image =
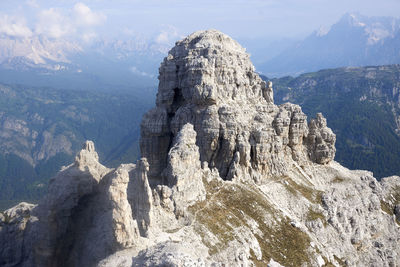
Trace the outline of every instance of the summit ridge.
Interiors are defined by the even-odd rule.
[[[144,115],[141,126],[141,154],[149,160],[151,180],[162,177],[162,172],[166,165],[166,156],[172,139],[186,123],[192,124],[197,134],[196,143],[200,150],[200,161],[207,162],[210,167],[217,168],[222,178],[226,180],[232,180],[235,173],[241,173],[240,177],[252,176],[253,179],[261,180],[268,175],[282,175],[287,171],[292,159],[301,164],[305,164],[310,160],[320,163],[326,163],[334,159],[336,137],[327,126],[322,114],[308,126],[306,116],[298,105],[286,104],[279,106],[274,105],[272,83],[267,84],[259,77],[246,52],[239,44],[228,36],[215,30],[197,32],[178,42],[161,64],[159,77],[160,83],[155,107]],[[240,164],[233,164],[236,160]],[[255,172],[250,174],[250,169]]]
[[[198,31],[176,43],[159,67],[159,88],[155,106],[142,117],[140,143],[142,158],[134,164],[123,164],[113,170],[101,165],[93,142],[87,141],[72,164],[62,169],[49,185],[49,192],[39,205],[21,203],[0,215],[0,265],[5,266],[282,266],[395,266],[400,260],[400,176],[387,177],[378,182],[369,171],[349,170],[334,161],[336,136],[328,126],[326,120],[320,112],[307,123],[307,118],[298,105],[287,103],[278,106],[274,104],[272,83],[261,81],[244,49],[230,37],[216,30]]]

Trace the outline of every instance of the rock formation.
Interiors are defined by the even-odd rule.
[[[207,162],[209,167],[218,169],[220,176],[226,180],[232,180],[232,174],[240,172],[250,176],[258,182],[271,175],[284,175],[290,166],[291,157],[298,162],[308,162],[307,151],[312,155],[311,160],[326,163],[333,159],[335,153],[334,148],[335,136],[330,134],[330,146],[324,146],[324,154],[320,149],[320,138],[309,145],[303,144],[303,139],[307,139],[308,129],[305,115],[299,106],[289,104],[279,107],[273,104],[272,82],[266,85],[255,72],[248,55],[240,45],[229,37],[217,31],[206,32],[197,32],[177,43],[161,65],[159,77],[160,81],[155,108],[149,111],[142,120],[141,137],[141,148],[142,156],[148,159],[150,166],[149,178],[156,184],[164,181],[162,171],[167,167],[167,155],[173,138],[186,123],[192,124],[197,134],[196,144],[199,148],[201,162]],[[325,127],[320,131],[330,132],[325,124],[317,127]],[[312,131],[312,136],[317,135]]]
[[[156,107],[144,115],[141,126],[141,145],[142,158],[135,164],[124,164],[115,169],[108,169],[100,164],[92,142],[87,142],[73,164],[63,169],[50,183],[48,195],[38,206],[22,203],[0,215],[0,265],[9,266],[284,266],[393,266],[400,261],[400,251],[397,245],[400,240],[400,177],[388,177],[379,182],[368,171],[350,171],[334,161],[336,136],[327,126],[326,120],[320,113],[307,124],[307,118],[298,105],[288,103],[278,106],[273,103],[272,83],[265,84],[256,73],[244,49],[227,35],[214,30],[195,33],[178,42],[161,64]]]

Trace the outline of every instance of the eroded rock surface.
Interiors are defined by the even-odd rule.
[[[17,266],[23,264],[29,260],[31,251],[30,251],[32,239],[25,233],[31,233],[31,225],[38,219],[31,214],[36,205],[22,202],[17,205],[0,214],[0,266]]]
[[[335,135],[329,127],[328,129],[326,120],[321,113],[318,113],[316,118],[311,120],[309,124],[309,133],[307,137],[307,146],[309,153],[310,158],[315,162],[322,164],[330,162],[334,158],[336,150],[335,145],[336,136]]]
[[[400,260],[400,176],[384,178],[380,183],[368,171],[350,171],[334,161],[336,136],[327,126],[326,120],[320,113],[307,124],[307,119],[300,106],[288,103],[278,106],[274,105],[272,84],[261,81],[243,48],[229,37],[214,29],[195,33],[177,43],[160,66],[160,84],[155,107],[143,117],[141,147],[143,157],[134,164],[124,164],[113,170],[101,165],[93,143],[88,141],[77,155],[74,163],[62,170],[50,183],[48,194],[38,206],[22,203],[0,215],[0,265],[5,266],[226,266],[395,266]]]
[[[167,165],[167,156],[173,139],[186,123],[192,124],[197,134],[196,143],[199,148],[201,162],[207,162],[209,167],[218,169],[220,175],[223,179],[232,180],[235,172],[241,172],[259,183],[263,183],[263,177],[270,175],[281,175],[286,173],[291,164],[291,159],[299,162],[311,160],[320,163],[327,163],[334,158],[335,135],[331,132],[329,140],[321,138],[321,132],[329,132],[329,127],[318,125],[311,133],[317,141],[304,143],[309,132],[306,117],[299,106],[291,104],[285,104],[279,107],[273,104],[272,82],[266,85],[255,72],[254,67],[249,60],[249,56],[239,44],[223,33],[213,30],[193,34],[177,43],[162,63],[160,69],[160,81],[155,108],[151,110],[142,118],[141,145],[142,156],[148,159],[150,166],[149,180],[159,183],[162,179],[162,173]],[[307,149],[312,151],[308,157]]]

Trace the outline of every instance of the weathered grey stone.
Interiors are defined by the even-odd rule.
[[[394,206],[394,213],[398,222],[400,222],[400,204],[398,204]]]
[[[273,92],[272,83],[273,82],[269,81],[263,92],[263,95],[267,102],[274,103]]]
[[[37,218],[32,215],[32,210],[37,206],[32,204],[22,202],[17,205],[5,211],[0,217],[0,266],[17,266],[23,264],[28,261],[31,256],[31,252],[30,250],[32,239],[30,231]]]
[[[267,266],[268,267],[282,267],[282,265],[272,259],[271,259]]]
[[[320,163],[326,163],[334,157],[334,134],[332,139],[332,134],[327,137],[325,133],[331,133],[325,125],[313,130],[312,134],[325,137],[320,143],[304,142],[308,134],[307,118],[299,106],[287,103],[278,107],[273,104],[273,96],[272,83],[265,84],[255,72],[248,55],[242,47],[223,33],[213,30],[195,33],[178,42],[161,64],[159,89],[155,108],[149,111],[142,119],[141,144],[142,155],[148,159],[150,166],[149,178],[152,184],[162,183],[162,174],[167,166],[167,155],[173,140],[186,123],[192,124],[196,133],[196,143],[199,148],[201,162],[207,162],[210,168],[217,168],[221,177],[231,181],[239,172],[261,184],[266,180],[260,177],[268,175],[284,175],[294,161],[300,162],[308,161],[308,150],[312,151],[311,159]]]
[[[311,120],[309,124],[309,134],[307,138],[307,144],[309,152],[310,159],[318,163],[323,164],[327,163],[334,159],[335,153],[336,151],[335,146],[336,136],[331,129],[327,127],[326,120],[321,113],[317,113],[317,117]]]
[[[119,250],[131,247],[140,241],[141,235],[146,236],[148,229],[151,225],[152,193],[147,180],[148,165],[145,158],[135,164],[122,165],[113,171],[101,165],[93,143],[88,141],[77,155],[74,163],[64,169],[50,182],[48,194],[31,216],[30,211],[35,205],[23,203],[5,212],[0,227],[0,240],[14,236],[13,242],[6,242],[10,247],[5,246],[0,254],[5,266],[13,266],[13,264],[23,262],[24,266],[93,266],[109,255]]]
[[[272,83],[265,84],[257,75],[244,49],[229,37],[215,30],[196,32],[177,43],[161,65],[159,90],[155,107],[142,118],[141,140],[142,158],[135,164],[124,164],[115,169],[108,169],[100,164],[92,142],[87,142],[77,156],[75,162],[60,172],[50,183],[48,196],[36,207],[24,203],[0,215],[0,265],[9,266],[178,266],[322,266],[332,264],[336,266],[395,266],[400,260],[399,242],[400,192],[400,176],[387,177],[378,182],[368,171],[350,171],[333,160],[335,153],[335,135],[327,126],[325,118],[320,114],[307,125],[307,118],[298,105],[287,103],[277,106],[273,103]]]
[[[55,177],[50,182],[47,196],[44,199],[39,206],[38,215],[40,220],[39,235],[35,245],[38,252],[34,259],[39,265],[46,266],[50,265],[54,262],[60,262],[64,259],[62,253],[66,253],[63,249],[66,244],[60,244],[59,240],[67,237],[73,226],[74,220],[74,213],[80,210],[84,204],[81,203],[82,200],[93,194],[99,182],[103,176],[109,172],[109,169],[101,165],[98,161],[98,156],[94,148],[93,142],[87,141],[76,157],[74,163],[62,171]]]
[[[132,267],[151,266],[169,266],[173,267],[184,266],[203,267],[207,266],[205,259],[197,258],[193,255],[193,250],[187,248],[189,244],[185,246],[175,243],[169,242],[167,243],[163,243],[156,246],[148,249],[142,253],[132,260]]]
[[[146,159],[142,157],[142,159],[138,161],[135,169],[130,172],[130,182],[128,188],[128,199],[132,209],[132,213],[133,217],[137,222],[140,230],[140,235],[146,237],[149,235],[149,229],[151,225],[156,223],[152,219],[152,210],[153,206],[152,204],[153,200],[152,191],[149,185],[147,174],[149,170],[149,166]]]
[[[59,249],[62,254],[57,256],[59,265],[76,266],[81,265],[88,266],[92,266],[108,255],[122,249],[128,248],[134,245],[139,236],[139,229],[136,220],[133,219],[131,207],[128,201],[128,194],[129,172],[136,167],[132,164],[120,165],[117,169],[112,170],[101,179],[95,190],[91,195],[81,198],[80,204],[71,217],[70,225],[65,236],[73,236],[72,240],[68,240],[64,241]]]
[[[196,133],[191,124],[185,124],[182,128],[174,140],[174,144],[170,150],[168,156],[168,167],[166,170],[166,175],[168,183],[172,190],[171,197],[175,204],[176,213],[182,214],[187,207],[205,199],[206,194],[202,179],[203,179],[203,171],[201,167],[199,149],[196,144]]]

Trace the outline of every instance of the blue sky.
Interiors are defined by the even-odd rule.
[[[97,37],[124,38],[151,37],[160,42],[170,42],[197,30],[212,28],[218,29],[238,39],[260,39],[301,38],[322,27],[327,27],[334,23],[344,14],[348,12],[356,12],[369,16],[400,16],[400,0],[338,0],[334,1],[322,0],[306,0],[302,1],[288,0],[206,0],[202,1],[182,0],[115,0],[111,1],[99,0],[83,0],[79,1],[53,0],[0,0],[0,34],[7,34],[22,37],[40,34],[55,38],[78,38],[89,41]]]

